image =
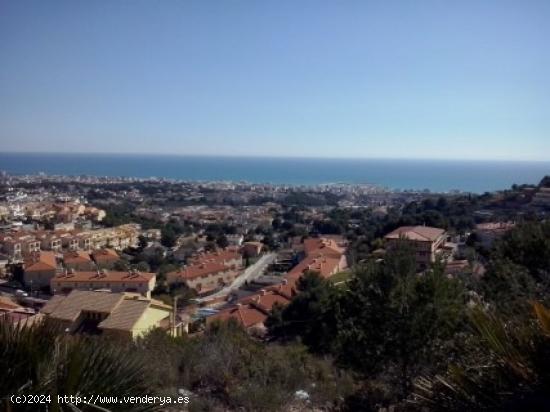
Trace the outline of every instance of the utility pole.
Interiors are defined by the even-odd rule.
[[[177,313],[177,304],[179,297],[180,296],[175,296],[174,299],[173,307],[172,322],[172,334],[175,335],[176,335],[176,331]]]

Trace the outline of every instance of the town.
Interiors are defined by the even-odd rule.
[[[366,262],[383,260],[385,254],[405,242],[414,246],[417,270],[422,272],[436,262],[443,262],[446,275],[481,277],[485,270],[483,256],[476,256],[472,238],[485,250],[513,227],[522,214],[535,211],[544,214],[550,204],[550,190],[545,187],[523,187],[507,193],[490,196],[469,212],[474,218],[451,225],[425,221],[399,226],[395,215],[406,213],[410,205],[436,203],[445,204],[462,201],[464,194],[432,194],[425,192],[393,192],[366,185],[325,185],[321,187],[286,187],[250,184],[174,182],[135,179],[49,176],[12,176],[2,173],[0,199],[0,266],[2,299],[0,317],[11,322],[30,324],[45,317],[63,321],[70,332],[105,333],[136,338],[155,328],[162,328],[172,336],[199,333],[212,322],[232,319],[258,338],[266,335],[266,321],[275,306],[286,306],[298,292],[296,285],[303,273],[314,272],[338,285],[347,283],[352,266]],[[366,237],[362,226],[366,220],[371,233]],[[348,215],[343,223],[340,215]]]

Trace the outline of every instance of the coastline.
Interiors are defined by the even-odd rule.
[[[87,176],[130,179],[155,179],[169,181],[194,182],[220,182],[297,187],[332,185],[369,186],[395,191],[428,191],[436,193],[447,193],[458,192],[480,193],[507,189],[514,184],[536,184],[545,175],[550,174],[550,162],[534,161],[429,160],[424,159],[356,159],[230,157],[226,156],[103,154],[37,153],[0,153],[0,169],[12,175],[36,175],[42,172],[49,176]]]

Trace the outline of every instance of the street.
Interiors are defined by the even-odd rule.
[[[232,284],[227,286],[215,293],[201,298],[195,299],[199,302],[207,301],[217,297],[228,295],[233,290],[240,288],[245,282],[254,280],[263,274],[268,265],[274,261],[276,257],[276,253],[269,253],[260,257],[258,261],[246,268],[244,272],[233,281]]]

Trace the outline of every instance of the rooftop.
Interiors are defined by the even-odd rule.
[[[27,261],[25,266],[25,271],[30,272],[35,271],[54,270],[57,268],[57,264],[56,260],[55,253],[50,251],[41,251],[40,253],[33,256]]]
[[[112,282],[137,283],[148,282],[157,275],[153,273],[141,272],[127,272],[100,270],[102,271],[77,271],[58,274],[51,280],[56,281],[85,282],[101,282],[99,283]]]
[[[403,226],[391,232],[384,237],[387,239],[395,239],[404,238],[409,240],[424,241],[428,241],[432,242],[437,240],[445,233],[444,229],[426,226]]]
[[[107,249],[102,249],[92,252],[92,256],[94,260],[99,261],[115,260],[119,260],[120,258],[116,251],[109,249],[105,248]]]
[[[217,262],[208,262],[204,263],[199,263],[193,264],[184,268],[179,271],[172,272],[168,275],[177,276],[182,279],[193,279],[210,275],[228,270],[228,267],[221,263]]]
[[[170,311],[171,307],[156,301],[132,294],[122,293],[113,293],[73,290],[69,295],[65,296],[56,295],[42,308],[41,313],[48,315],[53,318],[73,322],[77,320],[83,311],[99,313],[107,315],[105,319],[99,323],[98,328],[104,329],[131,330],[148,308],[152,306]]]
[[[91,262],[91,260],[90,256],[87,252],[81,251],[71,251],[73,252],[68,252],[63,255],[63,259],[66,264],[77,263],[84,263]]]

